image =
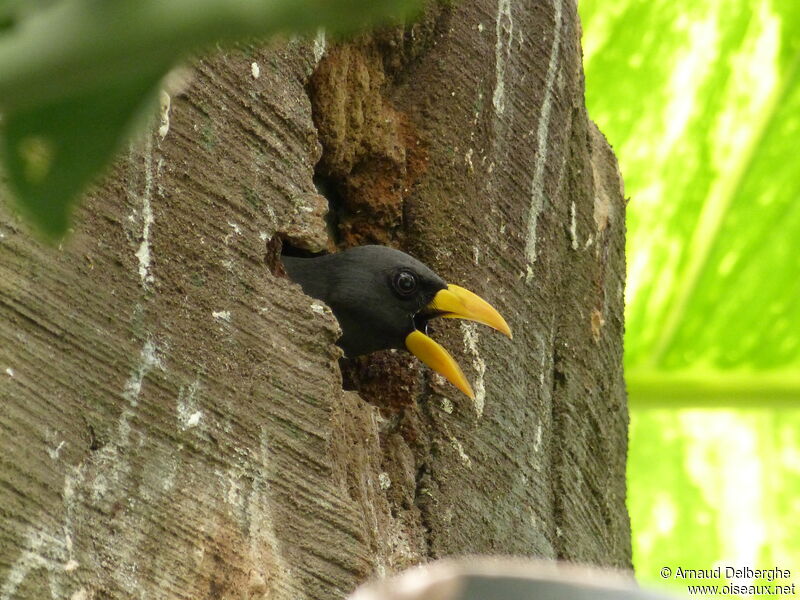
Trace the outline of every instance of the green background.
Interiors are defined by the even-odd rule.
[[[800,1],[693,1],[580,0],[588,112],[608,138],[619,159],[629,203],[628,218],[625,365],[631,408],[628,504],[632,522],[635,565],[640,582],[665,584],[685,594],[687,581],[660,578],[661,567],[707,569],[720,565],[791,569],[793,578],[773,583],[800,583],[800,400]]]

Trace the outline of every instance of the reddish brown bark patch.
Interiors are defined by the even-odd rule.
[[[313,116],[323,148],[323,155],[317,167],[318,174],[329,179],[340,199],[339,206],[335,206],[339,245],[345,247],[369,243],[397,245],[403,222],[403,203],[411,188],[425,170],[427,162],[426,153],[406,115],[395,109],[386,97],[388,86],[382,56],[374,42],[365,41],[361,43],[334,46],[322,59],[310,80],[308,88],[312,104]]]

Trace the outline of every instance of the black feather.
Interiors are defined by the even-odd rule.
[[[338,343],[349,357],[389,348],[404,348],[405,337],[417,327],[424,326],[427,316],[421,312],[431,301],[438,291],[446,287],[446,283],[425,265],[407,254],[388,247],[371,245],[352,248],[339,253],[312,258],[283,257],[284,266],[291,279],[302,286],[304,293],[323,301],[331,308],[344,332]],[[396,276],[402,271],[410,272],[416,279],[416,291],[403,295],[396,287]]]

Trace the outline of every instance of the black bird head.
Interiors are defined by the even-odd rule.
[[[467,395],[474,397],[472,389],[457,363],[443,347],[426,335],[428,321],[436,317],[468,319],[488,325],[511,337],[510,328],[498,312],[478,296],[461,287],[446,283],[425,265],[403,252],[385,246],[360,246],[339,253],[313,258],[283,257],[283,263],[290,277],[302,286],[304,292],[327,303],[339,322],[343,333],[338,343],[350,357],[390,348],[407,349],[430,367],[441,374]]]

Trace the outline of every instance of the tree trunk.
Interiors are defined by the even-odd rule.
[[[58,247],[45,246],[3,206],[0,218],[0,598],[333,598],[346,596],[363,580],[437,557],[470,553],[534,555],[629,568],[630,536],[625,503],[626,401],[622,374],[624,203],[616,159],[585,113],[577,9],[572,1],[525,3],[483,0],[431,7],[419,23],[340,45],[317,39],[228,52],[197,63],[146,139],[135,144],[79,210],[71,237]],[[486,328],[448,320],[436,323],[434,337],[454,353],[478,393],[472,402],[404,353],[383,353],[339,364],[338,325],[326,307],[306,296],[276,268],[280,245],[314,251],[376,241],[407,249],[448,280],[472,289],[499,309],[514,330],[511,341]]]

